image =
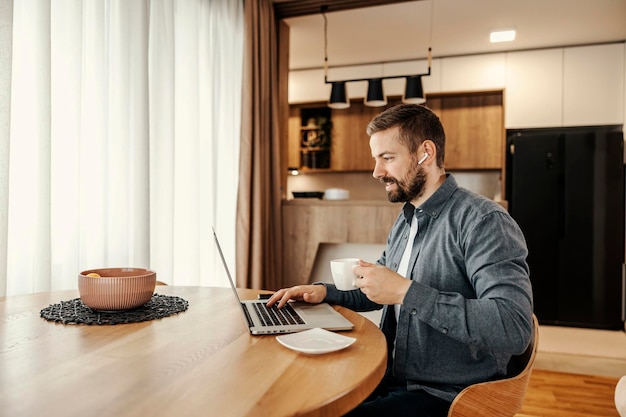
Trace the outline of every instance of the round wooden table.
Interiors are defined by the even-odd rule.
[[[340,307],[335,307],[355,325],[354,330],[341,333],[358,339],[352,346],[340,351],[319,355],[308,355],[285,348],[272,336],[253,336],[249,334],[237,302],[230,288],[157,286],[155,293],[182,297],[190,303],[187,311],[162,319],[130,324],[107,325],[61,324],[40,318],[40,310],[50,305],[78,297],[77,291],[52,292],[0,298],[0,411],[5,416],[187,416],[338,416],[355,407],[374,389],[383,376],[386,365],[386,346],[384,336],[372,322],[353,311]],[[238,290],[242,299],[255,298],[258,290]]]

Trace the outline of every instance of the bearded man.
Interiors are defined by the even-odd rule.
[[[531,341],[533,305],[525,239],[518,225],[498,203],[458,186],[454,176],[444,170],[445,134],[439,118],[429,109],[421,105],[402,104],[388,109],[376,116],[367,127],[372,155],[375,163],[373,174],[385,187],[390,201],[405,203],[389,234],[385,250],[376,264],[361,261],[353,270],[358,276],[355,291],[341,291],[331,284],[301,285],[277,291],[267,304],[282,307],[290,300],[318,303],[323,301],[344,306],[357,311],[383,310],[380,326],[388,344],[388,369],[379,387],[348,416],[446,416],[451,402],[462,389],[471,384],[506,377],[508,364],[512,357],[523,352]]]

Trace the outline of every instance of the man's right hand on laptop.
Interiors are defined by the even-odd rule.
[[[291,300],[298,301],[303,301],[316,304],[323,302],[326,296],[326,287],[323,285],[302,285],[278,290],[267,302],[267,306],[270,307],[278,302],[278,308],[282,308],[285,304]]]

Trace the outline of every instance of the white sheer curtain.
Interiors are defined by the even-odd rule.
[[[238,172],[243,34],[243,6],[241,0],[21,0],[12,2],[13,20],[0,26],[0,30],[11,32],[9,128],[4,130],[0,114],[0,162],[9,164],[5,175],[0,170],[0,251],[0,296],[75,287],[77,273],[83,269],[106,266],[133,266],[153,268],[160,280],[177,285],[224,285],[223,273],[214,249],[211,226],[215,225],[230,264],[234,266],[236,196]],[[0,112],[4,113],[7,93],[0,90]],[[8,88],[0,77],[0,88]]]

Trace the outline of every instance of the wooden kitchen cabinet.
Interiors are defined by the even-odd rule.
[[[331,115],[333,127],[333,140],[331,146],[331,166],[333,170],[342,171],[373,171],[374,165],[369,144],[369,137],[366,132],[367,126],[371,119],[383,110],[379,107],[370,107],[353,103],[349,109],[339,110],[334,109]]]
[[[504,158],[505,137],[503,104],[501,91],[460,94],[456,93],[428,96],[426,104],[440,117],[446,134],[445,161],[445,168],[449,170],[502,169]]]
[[[503,98],[501,89],[493,91],[458,93],[441,93],[428,95],[426,105],[430,108],[441,118],[446,134],[446,147],[445,168],[451,170],[498,169],[503,168],[505,140]],[[367,123],[385,108],[365,106],[360,100],[354,100],[348,109],[331,111],[332,130],[330,171],[338,172],[371,171],[374,167],[369,146],[369,138],[366,132]],[[301,108],[325,105],[323,102],[303,105],[292,105],[290,109],[289,136],[289,166],[300,167],[298,145]],[[400,98],[388,97],[389,106],[400,103]]]

